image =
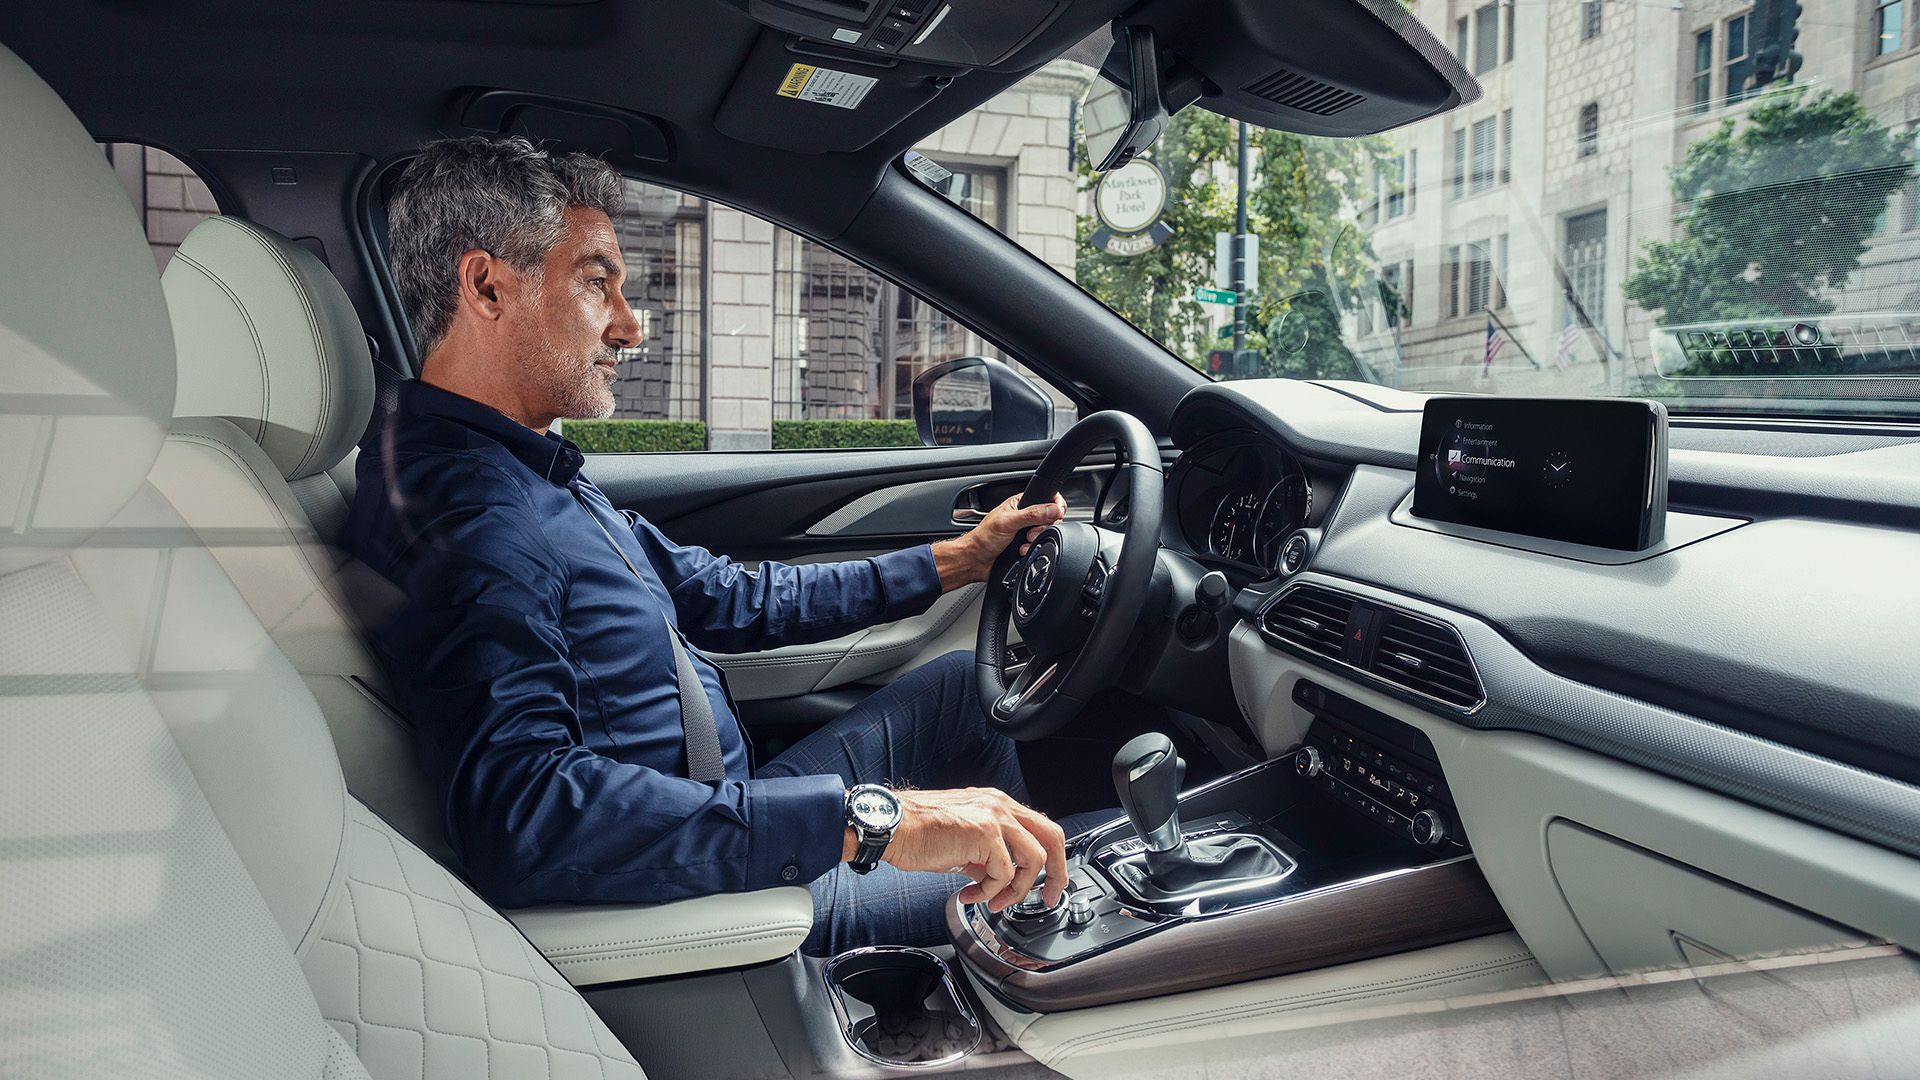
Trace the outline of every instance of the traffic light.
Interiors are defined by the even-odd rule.
[[[1803,7],[1797,0],[1757,0],[1750,20],[1753,54],[1753,63],[1750,86],[1756,89],[1775,81],[1791,81],[1802,65],[1803,58],[1795,48],[1799,31],[1797,22]]]

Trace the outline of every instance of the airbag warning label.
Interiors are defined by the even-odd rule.
[[[871,77],[798,63],[792,65],[778,90],[778,95],[850,109],[857,108],[878,80]]]

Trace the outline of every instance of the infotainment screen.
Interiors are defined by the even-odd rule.
[[[1453,396],[1430,398],[1425,407],[1412,512],[1423,518],[1586,545],[1636,551],[1658,544],[1665,530],[1667,476],[1667,415],[1659,402],[1633,399],[1538,399]]]

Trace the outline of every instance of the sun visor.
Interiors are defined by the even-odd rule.
[[[715,128],[723,135],[742,141],[802,153],[846,152],[864,148],[935,98],[955,76],[955,70],[894,59],[871,63],[838,50],[817,49],[772,30],[761,33],[715,117]]]

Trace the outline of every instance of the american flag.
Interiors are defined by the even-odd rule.
[[[1563,329],[1558,341],[1554,358],[1554,362],[1559,369],[1566,370],[1570,367],[1572,353],[1579,339],[1581,328],[1573,312],[1569,310],[1566,315]]]
[[[1486,324],[1486,335],[1483,362],[1483,378],[1489,374],[1491,365],[1497,355],[1507,342],[1505,335],[1489,314]]]

